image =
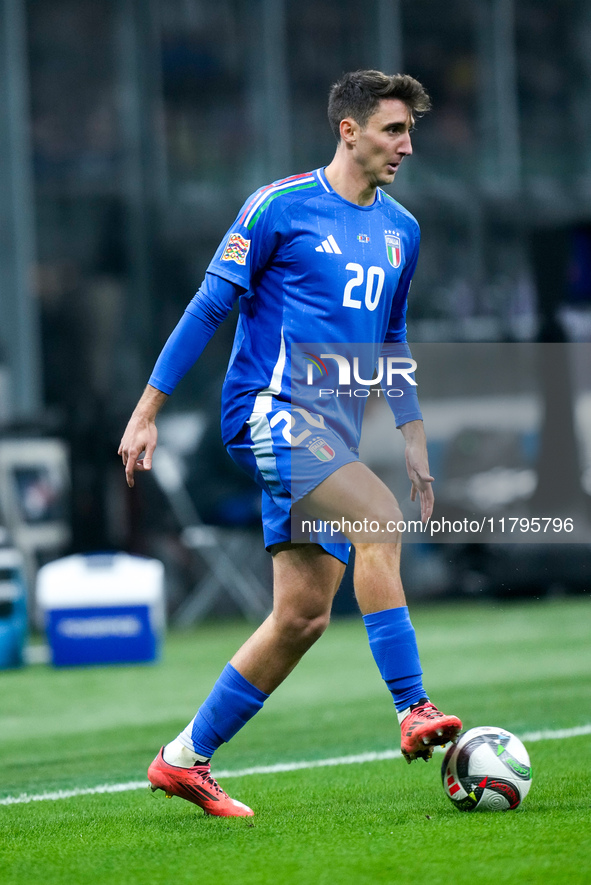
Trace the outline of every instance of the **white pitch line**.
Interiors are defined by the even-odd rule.
[[[520,739],[524,742],[537,742],[545,740],[567,739],[572,737],[583,736],[591,734],[591,724],[568,729],[544,730],[524,733]]]
[[[220,779],[287,772],[317,768],[364,763],[401,758],[401,750],[387,750],[379,752],[374,752],[317,760],[312,760],[253,767],[236,770],[215,772],[215,777]],[[42,801],[53,801],[87,795],[103,794],[123,792],[147,788],[149,784],[145,780],[114,784],[106,784],[93,787],[68,790],[61,790],[30,795],[25,793],[19,795],[0,799],[0,804],[4,806]],[[567,729],[545,730],[524,733],[519,737],[525,744],[548,740],[566,739],[591,734],[591,724]]]

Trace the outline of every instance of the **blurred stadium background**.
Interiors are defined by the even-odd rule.
[[[258,536],[257,492],[235,471],[219,440],[219,393],[233,333],[232,319],[219,330],[197,369],[182,382],[162,417],[161,441],[169,456],[158,476],[143,477],[130,494],[116,452],[123,428],[167,336],[200,283],[212,253],[245,197],[264,182],[329,162],[334,146],[325,111],[329,86],[345,70],[367,67],[410,72],[426,85],[435,107],[415,131],[413,160],[398,174],[394,194],[420,221],[424,239],[409,310],[409,341],[416,344],[444,342],[589,342],[591,331],[591,6],[590,0],[296,0],[0,0],[0,515],[5,544],[21,550],[30,582],[38,566],[66,554],[120,549],[164,561],[169,611],[178,622],[190,622],[204,613],[260,615],[269,596],[269,569]],[[501,554],[495,545],[414,546],[407,558],[407,584],[410,598],[491,592],[535,595],[589,589],[589,545],[513,547]],[[436,455],[444,475],[458,459],[479,473],[501,465],[512,471],[536,470],[536,458],[546,457],[559,481],[558,499],[546,496],[548,515],[565,515],[572,504],[587,528],[591,456],[584,434],[589,425],[588,379],[582,371],[578,397],[541,391],[545,403],[556,406],[560,432],[545,449],[541,422],[519,425],[530,449],[518,456],[506,431],[485,447],[482,420]],[[242,594],[217,594],[211,570],[221,560],[226,591],[248,561],[253,571]],[[220,527],[234,558],[228,562],[199,522]],[[191,588],[202,578],[211,607],[196,604]],[[350,591],[335,604],[340,612],[354,609]]]

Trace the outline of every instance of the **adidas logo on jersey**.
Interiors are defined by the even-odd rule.
[[[341,250],[338,245],[332,234],[331,234],[322,243],[322,244],[316,247],[315,251],[328,253],[335,254],[342,254]]]

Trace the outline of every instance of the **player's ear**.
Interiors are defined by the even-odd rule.
[[[359,129],[359,124],[352,118],[348,117],[343,119],[340,123],[339,131],[340,131],[341,140],[347,144],[354,144],[356,140]]]

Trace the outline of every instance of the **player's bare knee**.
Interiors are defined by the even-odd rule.
[[[330,612],[323,612],[318,614],[297,617],[292,623],[293,632],[305,646],[311,645],[323,634],[328,625],[330,617]]]
[[[287,644],[307,649],[323,634],[327,627],[330,619],[330,611],[325,611],[318,613],[297,613],[291,612],[275,619],[282,634],[282,640]]]
[[[388,529],[398,531],[400,525],[404,518],[401,510],[395,500],[378,516],[382,527]]]
[[[363,545],[390,544],[400,543],[404,522],[403,513],[394,502],[391,506],[375,510],[362,520],[357,520],[352,526],[353,530],[349,536],[356,550]]]

